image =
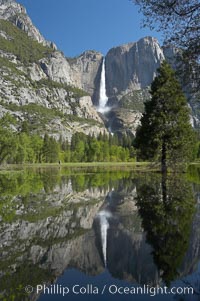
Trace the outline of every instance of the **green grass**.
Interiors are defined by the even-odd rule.
[[[60,163],[62,164],[56,163],[44,163],[24,164],[8,164],[0,166],[0,173],[4,173],[8,171],[24,170],[28,168],[58,168],[58,169],[63,168],[73,168],[98,167],[103,169],[114,168],[125,168],[136,170],[144,170],[148,171],[157,170],[159,170],[155,168],[153,169],[151,164],[148,162],[70,162],[66,163]]]
[[[156,164],[152,162],[71,162],[63,163],[59,164],[58,162],[56,163],[36,163],[28,164],[30,163],[22,164],[12,164],[0,165],[0,173],[6,173],[12,171],[18,172],[23,170],[27,168],[58,168],[58,169],[63,168],[75,168],[94,167],[98,167],[102,168],[107,169],[111,167],[117,167],[130,168],[134,170],[139,170],[151,172],[160,172],[160,168],[159,164]],[[200,168],[200,163],[195,162],[191,162],[188,166],[195,166]]]

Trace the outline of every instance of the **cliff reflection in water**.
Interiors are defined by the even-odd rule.
[[[23,288],[28,284],[34,287],[38,284],[43,283],[49,284],[55,281],[66,269],[75,268],[87,275],[98,275],[106,269],[113,278],[124,280],[137,284],[146,284],[155,285],[164,281],[168,284],[176,278],[180,278],[192,271],[199,259],[198,243],[200,239],[200,235],[197,231],[197,213],[194,217],[194,209],[196,205],[193,196],[194,191],[197,195],[198,186],[194,187],[185,180],[180,178],[170,177],[164,180],[158,175],[148,174],[142,175],[124,171],[78,170],[74,172],[67,170],[44,170],[10,173],[0,175],[1,190],[0,215],[0,291],[4,300],[10,300],[10,296],[15,296],[15,300],[34,300],[39,297],[25,295]],[[191,261],[191,252],[193,256]]]

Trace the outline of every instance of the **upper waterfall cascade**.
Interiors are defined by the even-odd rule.
[[[106,84],[105,67],[105,58],[103,58],[101,74],[100,85],[100,90],[99,105],[97,109],[97,111],[101,113],[105,113],[109,111],[110,108],[107,106],[108,98],[106,94]]]

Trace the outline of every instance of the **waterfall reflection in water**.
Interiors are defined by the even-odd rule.
[[[111,217],[111,213],[107,212],[109,211],[101,210],[97,215],[98,220],[99,218],[100,228],[101,235],[102,249],[104,260],[104,264],[106,268],[107,266],[107,237],[109,226],[109,220],[107,220]]]
[[[16,174],[11,176],[7,174],[0,176],[3,189],[1,189],[0,228],[0,290],[8,301],[14,290],[18,295],[15,300],[25,300],[18,287],[25,287],[28,283],[34,287],[39,283],[49,284],[57,279],[57,283],[93,283],[97,285],[104,283],[115,283],[128,286],[147,284],[155,285],[161,282],[164,276],[173,281],[183,277],[192,283],[197,281],[197,277],[188,279],[187,275],[194,272],[200,256],[198,247],[200,240],[199,230],[200,223],[198,214],[192,219],[194,203],[192,199],[191,183],[182,179],[178,180],[167,179],[168,198],[165,202],[161,201],[160,194],[161,180],[157,174],[141,175],[105,172],[60,176],[59,170],[55,178],[55,172],[48,175],[41,172],[37,174],[24,175]],[[63,300],[58,297],[53,299],[48,296],[37,296],[38,300]],[[192,186],[196,194],[200,192],[200,187],[196,184]],[[129,298],[122,299],[115,296],[115,300],[129,300]],[[169,265],[173,273],[167,274]],[[113,300],[110,296],[100,300]],[[73,272],[76,276],[70,282]],[[12,282],[12,290],[8,286]],[[166,273],[161,274],[160,268]],[[77,300],[83,300],[81,295]],[[87,296],[89,301],[94,299]],[[133,300],[138,300],[135,295]],[[165,300],[171,300],[170,296]]]

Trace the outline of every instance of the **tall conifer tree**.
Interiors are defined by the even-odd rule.
[[[169,65],[164,61],[158,70],[158,74],[152,83],[150,92],[152,97],[151,100],[145,103],[145,112],[141,120],[141,125],[138,129],[136,135],[136,146],[139,150],[139,156],[143,159],[155,159],[160,160],[162,172],[166,172],[168,166],[174,167],[180,163],[184,163],[191,159],[194,139],[194,133],[190,121],[189,111],[186,99],[176,78],[174,72]]]

